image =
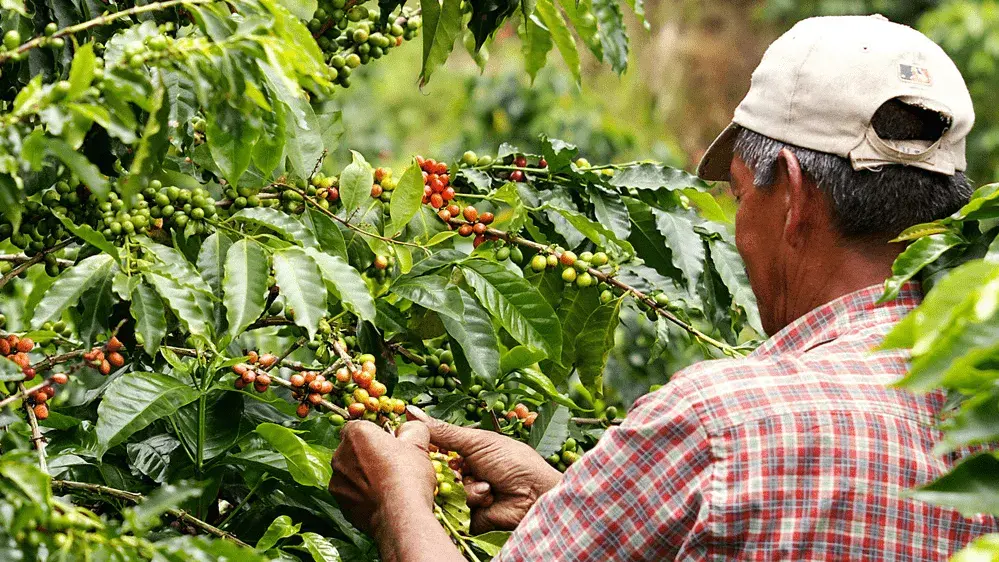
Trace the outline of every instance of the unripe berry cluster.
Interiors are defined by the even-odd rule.
[[[463,478],[461,472],[463,465],[463,459],[457,453],[436,448],[431,445],[430,459],[435,472],[436,484],[434,494],[436,503],[441,504],[447,503],[448,499],[454,496],[464,488]]]
[[[416,375],[421,378],[426,379],[427,386],[434,388],[445,388],[449,390],[453,390],[457,388],[457,383],[455,378],[457,375],[457,371],[454,365],[453,353],[446,346],[432,351],[424,357],[424,365],[417,368]]]
[[[597,283],[597,279],[588,271],[592,268],[597,269],[610,263],[609,257],[603,252],[594,253],[587,251],[582,253],[578,256],[572,251],[556,247],[552,253],[537,253],[528,264],[534,272],[541,272],[549,268],[557,268],[560,264],[563,268],[561,276],[566,285],[575,283],[579,288],[587,288]],[[608,288],[600,298],[606,303],[613,298],[613,294]]]
[[[570,466],[580,458],[580,452],[576,439],[570,437],[564,443],[559,453],[554,453],[546,459],[550,464],[563,473]]]

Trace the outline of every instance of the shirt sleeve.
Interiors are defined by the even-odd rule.
[[[495,560],[504,562],[517,560],[630,561],[672,559],[694,536],[694,527],[707,508],[706,498],[711,476],[711,450],[708,438],[695,410],[692,384],[675,377],[673,382],[639,400],[621,426],[609,429],[594,448],[571,466],[558,486],[541,497],[524,518]]]

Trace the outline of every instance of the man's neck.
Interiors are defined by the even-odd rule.
[[[823,251],[818,259],[808,262],[807,271],[803,271],[786,289],[785,315],[786,325],[790,323],[818,307],[851,293],[871,286],[880,284],[892,274],[891,267],[902,248],[898,244],[880,245],[834,246]]]

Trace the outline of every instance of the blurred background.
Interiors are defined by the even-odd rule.
[[[401,167],[413,153],[451,161],[469,149],[493,153],[502,141],[530,151],[540,133],[575,143],[592,163],[651,158],[692,171],[705,147],[726,124],[748,87],[751,74],[769,43],[799,20],[814,15],[863,14],[879,13],[923,31],[949,53],[965,76],[976,107],[977,123],[968,144],[969,176],[979,185],[999,181],[999,0],[728,0],[724,1],[646,0],[647,30],[629,11],[630,64],[623,76],[597,63],[586,49],[580,49],[584,68],[581,88],[576,86],[556,52],[549,53],[549,63],[532,84],[524,69],[514,28],[501,29],[482,68],[457,43],[455,56],[421,90],[418,86],[421,53],[419,40],[354,74],[352,87],[341,96],[344,134],[339,161],[347,163],[350,149],[359,150],[373,162]],[[701,358],[680,345],[653,358],[654,328],[641,316],[623,316],[616,349],[605,375],[609,402],[628,405],[652,385],[664,383],[671,372]]]

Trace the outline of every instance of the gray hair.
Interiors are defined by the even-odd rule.
[[[843,236],[852,239],[890,239],[910,226],[943,218],[955,212],[970,199],[972,188],[965,174],[959,172],[950,176],[908,166],[887,166],[879,171],[854,170],[848,159],[832,154],[812,150],[784,143],[742,127],[737,136],[734,151],[754,173],[754,186],[761,188],[772,186],[776,180],[778,154],[785,147],[795,154],[803,170],[830,199],[837,228]],[[946,123],[928,117],[927,113],[938,117],[935,112],[925,112],[896,100],[891,100],[880,108],[872,121],[878,135],[885,139],[939,138]]]

